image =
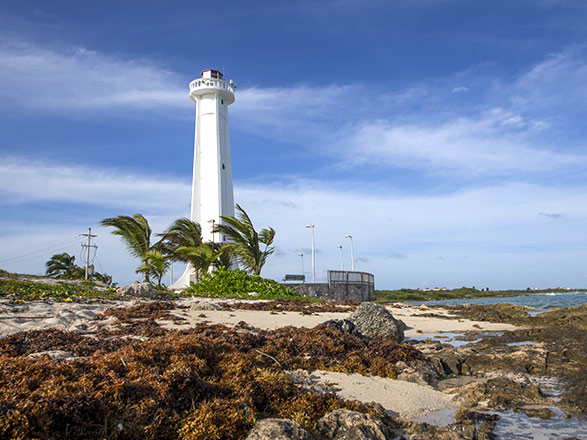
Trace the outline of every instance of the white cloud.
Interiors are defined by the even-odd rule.
[[[113,109],[133,109],[166,110],[185,107],[190,105],[187,95],[187,85],[178,79],[178,75],[163,68],[149,61],[132,59],[108,55],[82,48],[58,51],[30,43],[20,42],[5,42],[0,44],[0,97],[14,105],[38,109],[50,109],[62,112]]]
[[[360,124],[349,136],[349,141],[346,147],[349,159],[356,164],[375,164],[391,167],[403,167],[430,171],[457,170],[475,173],[511,173],[523,171],[546,171],[568,166],[583,166],[587,161],[587,156],[567,155],[544,149],[534,148],[525,138],[523,134],[536,128],[519,114],[513,114],[498,108],[490,111],[475,119],[467,118],[458,118],[437,126],[425,124],[415,125],[400,125],[382,121]],[[522,136],[518,130],[523,130]]]
[[[460,93],[469,91],[468,87],[460,86],[452,89],[452,93]]]
[[[169,178],[134,174],[128,171],[81,166],[69,166],[40,163],[31,163],[19,158],[4,158],[0,163],[0,199],[3,206],[51,201],[107,206],[118,209],[124,208],[132,211],[145,210],[160,212],[170,211],[175,212],[180,207],[186,206],[191,189],[191,184]]]

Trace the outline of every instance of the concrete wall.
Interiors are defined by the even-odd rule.
[[[283,285],[297,292],[301,295],[335,301],[374,301],[374,289],[373,285],[365,284],[355,284],[333,283],[329,285],[328,283],[289,283]]]

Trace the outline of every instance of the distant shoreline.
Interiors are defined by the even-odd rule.
[[[491,298],[498,298],[524,296],[537,296],[546,295],[552,293],[566,294],[587,292],[587,288],[569,289],[555,288],[551,289],[529,290],[510,290],[492,291],[480,290],[465,287],[460,289],[426,291],[422,290],[405,288],[394,290],[375,290],[375,302],[382,302],[405,301],[436,301],[466,299]]]

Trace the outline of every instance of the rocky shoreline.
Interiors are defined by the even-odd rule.
[[[0,376],[0,437],[77,438],[202,438],[383,439],[476,439],[509,438],[502,432],[508,418],[523,417],[522,422],[566,423],[567,431],[560,429],[560,436],[534,438],[585,438],[587,399],[585,388],[587,306],[555,310],[532,317],[523,306],[463,306],[448,308],[410,307],[398,304],[389,307],[395,318],[380,306],[368,303],[310,304],[291,302],[192,301],[57,303],[49,301],[15,305],[6,300],[0,303],[0,361],[3,367]],[[282,327],[280,323],[298,322],[303,327]],[[458,333],[434,332],[435,328]]]

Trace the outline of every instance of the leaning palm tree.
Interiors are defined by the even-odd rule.
[[[258,234],[250,218],[244,210],[237,204],[238,218],[231,216],[222,216],[223,223],[214,225],[213,232],[223,234],[227,241],[224,246],[246,269],[255,274],[259,275],[267,257],[273,253],[275,249],[271,246],[275,236],[275,230],[271,227],[262,229]],[[263,249],[260,248],[264,245]]]
[[[111,218],[107,218],[101,221],[101,226],[107,226],[114,227],[112,234],[120,236],[123,241],[126,245],[131,255],[143,261],[147,252],[153,249],[150,242],[152,232],[147,220],[140,213],[133,216],[120,216]],[[146,270],[140,272],[144,274],[145,282],[150,282],[151,269],[147,268]]]
[[[162,283],[162,278],[165,273],[169,268],[171,263],[160,251],[156,250],[149,250],[143,255],[141,267],[137,268],[136,273],[144,273],[145,275],[150,274],[157,278],[158,282],[158,287],[161,287]]]
[[[189,263],[195,269],[196,279],[198,281],[200,274],[208,272],[211,266],[217,266],[217,262],[224,252],[221,245],[213,242],[207,242],[202,244],[198,247],[191,247],[187,246],[183,247],[179,247],[176,251],[177,255],[184,261]]]
[[[46,263],[46,276],[69,279],[83,279],[85,275],[84,269],[75,264],[75,256],[72,256],[65,252],[65,253],[53,255]]]
[[[186,218],[181,218],[176,220],[166,231],[161,234],[156,234],[162,238],[158,245],[159,250],[173,260],[178,261],[187,261],[181,254],[176,251],[180,248],[197,248],[202,245],[202,236],[200,224]]]

